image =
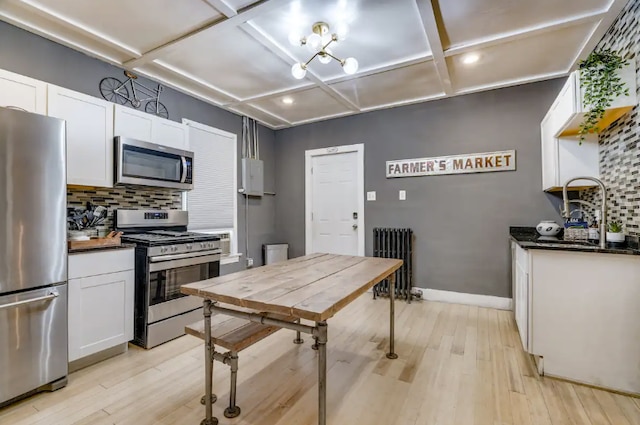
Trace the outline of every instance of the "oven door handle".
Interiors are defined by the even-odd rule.
[[[153,272],[173,269],[192,266],[220,261],[220,253],[216,253],[211,255],[203,255],[195,257],[191,256],[187,258],[170,259],[158,260],[149,264],[149,272]],[[161,258],[159,257],[150,257],[150,262],[152,258]],[[166,257],[173,257],[171,256],[163,256]],[[181,255],[180,253],[175,256]]]
[[[211,250],[188,253],[174,254],[155,256],[149,257],[149,261],[153,263],[158,262],[168,261],[172,260],[190,258],[196,258],[210,255],[221,254],[221,251],[216,249],[217,250]]]

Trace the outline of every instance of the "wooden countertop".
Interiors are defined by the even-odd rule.
[[[327,254],[312,254],[270,265],[246,270],[219,277],[181,286],[182,293],[264,312],[278,313],[315,321],[325,321],[356,298],[400,268],[403,260]]]

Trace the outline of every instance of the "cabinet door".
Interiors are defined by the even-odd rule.
[[[186,125],[165,119],[156,117],[153,124],[153,142],[162,145],[178,149],[186,150],[188,148],[187,129]]]
[[[20,108],[32,113],[46,114],[47,110],[46,99],[46,91],[47,83],[6,71],[0,69],[0,107],[6,107],[8,106]]]
[[[134,270],[69,280],[69,311],[68,315],[69,325],[69,360],[73,361],[115,346],[133,339],[133,330]]]
[[[114,135],[149,142],[153,142],[153,133],[152,129],[155,117],[149,114],[121,105],[115,105]]]
[[[550,112],[543,120],[541,124],[541,138],[542,160],[542,180],[543,190],[547,190],[559,185],[558,184],[558,142],[552,129],[552,124],[553,120]]]
[[[529,351],[528,344],[528,331],[529,327],[528,318],[528,304],[529,282],[529,276],[527,271],[523,268],[521,264],[517,264],[516,269],[516,277],[515,312],[515,317],[521,340],[524,351]]]
[[[49,84],[48,93],[48,115],[66,120],[67,138],[67,183],[73,185],[104,187],[113,187],[113,104],[97,98],[55,86]]]
[[[553,128],[552,128],[554,136],[561,132],[570,122],[571,118],[577,111],[578,107],[577,92],[576,88],[577,84],[577,73],[575,72],[570,75],[557,98],[550,113],[554,116],[553,120],[555,124]]]

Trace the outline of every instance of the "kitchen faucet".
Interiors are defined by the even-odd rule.
[[[568,197],[568,187],[571,182],[578,180],[588,180],[597,183],[600,187],[602,195],[602,199],[600,219],[600,248],[605,249],[606,247],[606,231],[607,209],[607,191],[603,182],[595,177],[574,177],[565,182],[563,189],[563,199],[564,207],[562,213],[563,217],[569,219],[571,214],[569,204],[571,202]]]

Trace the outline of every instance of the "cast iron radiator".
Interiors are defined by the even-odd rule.
[[[413,233],[411,229],[405,228],[373,228],[373,257],[402,259],[403,263],[402,267],[395,272],[396,279],[395,294],[396,298],[405,298],[409,303],[411,300],[411,290],[413,283],[412,258],[413,256]],[[385,295],[389,295],[389,283],[387,278],[373,288],[373,296]]]

